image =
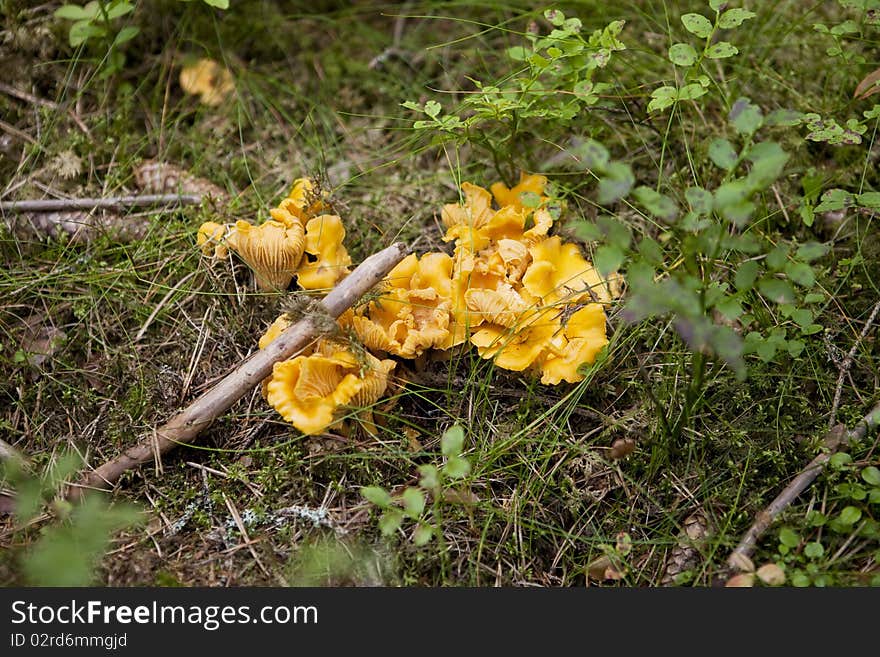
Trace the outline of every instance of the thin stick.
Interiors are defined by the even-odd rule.
[[[68,492],[68,497],[78,497],[84,489],[90,488],[107,490],[112,488],[123,473],[142,464],[152,461],[157,453],[163,454],[182,444],[190,443],[217,418],[270,374],[275,363],[288,359],[326,331],[326,321],[321,322],[321,313],[313,313],[293,324],[265,349],[257,351],[247,358],[232,372],[163,425],[145,436],[136,445],[82,477],[80,483],[72,486]],[[405,255],[407,248],[403,243],[397,243],[366,259],[319,303],[334,321],[384,278],[387,274]]]
[[[69,210],[118,209],[156,205],[199,205],[202,201],[202,195],[156,194],[158,195],[144,195],[96,198],[58,199],[47,199],[6,202],[0,202],[0,212],[16,211],[21,212],[45,212]]]
[[[824,451],[810,462],[763,511],[759,513],[755,522],[744,535],[727,560],[729,566],[736,569],[738,563],[743,562],[742,557],[750,558],[756,547],[758,541],[779,515],[783,511],[818,477],[833,454],[842,447],[847,446],[850,442],[859,440],[880,424],[880,402],[859,423],[852,431],[847,431],[844,425],[837,425],[826,434],[824,441]]]
[[[834,426],[841,398],[843,385],[845,379],[852,365],[856,352],[866,336],[875,321],[880,310],[880,302],[876,303],[858,338],[854,343],[844,359],[839,366],[839,375],[836,386],[829,421],[829,430]]]

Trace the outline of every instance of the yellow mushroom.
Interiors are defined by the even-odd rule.
[[[495,215],[491,207],[492,196],[488,191],[465,181],[461,187],[465,195],[464,203],[444,205],[441,212],[441,218],[447,229],[444,241],[459,240],[459,243],[464,242],[472,243],[470,248],[477,250],[485,246],[479,244],[473,231],[482,228]]]
[[[274,364],[271,382],[267,384],[267,400],[283,418],[305,434],[319,433],[332,424],[339,408],[349,403],[363,386],[363,382],[357,375],[357,361],[348,352],[341,352],[337,355],[329,356],[319,355],[301,356]]]
[[[420,355],[427,349],[441,347],[447,341],[450,323],[452,276],[453,262],[449,255],[441,253],[430,253],[420,259],[414,254],[407,256],[385,277],[382,294],[357,313],[345,317],[342,324],[349,327],[369,349],[383,351],[407,358],[413,358]]]
[[[522,202],[522,193],[531,193],[537,195],[540,203],[548,199],[544,194],[544,190],[548,182],[546,177],[542,175],[521,173],[520,179],[519,183],[512,188],[508,188],[504,183],[500,182],[491,185],[491,191],[499,207],[513,206],[520,210],[528,209]]]
[[[564,243],[556,236],[544,240],[529,248],[532,261],[522,279],[524,288],[533,296],[541,300],[545,306],[557,303],[576,303],[583,300],[607,302],[612,300],[605,282],[592,265],[581,254],[577,245],[570,243]]]
[[[553,337],[560,330],[559,312],[552,308],[535,308],[526,316],[514,330],[496,325],[483,326],[471,336],[471,343],[475,345],[482,357],[494,359],[496,365],[504,369],[522,372],[538,362]]]
[[[364,359],[360,361],[356,356],[339,344],[331,341],[321,341],[313,354],[274,364],[272,377],[267,386],[267,400],[285,419],[306,434],[320,433],[336,421],[342,409],[347,406],[368,406],[380,398],[387,388],[388,373],[396,366],[393,360],[380,360],[369,354],[364,354]]]
[[[608,344],[606,333],[606,317],[601,304],[590,303],[573,313],[560,333],[551,340],[552,349],[548,349],[544,358],[540,365],[542,373],[541,382],[546,385],[555,385],[564,380],[570,383],[577,383],[585,378],[577,371],[582,364],[594,362],[598,353]]]
[[[470,289],[464,294],[465,301],[469,310],[481,316],[485,322],[508,328],[516,328],[523,320],[530,305],[513,287],[507,284],[502,284],[495,290],[475,288]]]
[[[253,271],[259,288],[263,290],[282,290],[288,287],[301,259],[305,242],[302,226],[298,224],[289,227],[279,221],[271,220],[256,227],[245,221],[238,221],[235,225],[235,231],[227,239],[228,246],[238,254]]]
[[[327,289],[332,287],[349,273],[347,265],[351,264],[351,259],[343,244],[345,233],[341,218],[335,215],[321,215],[308,221],[305,228],[305,257],[296,273],[298,284],[304,289]]]
[[[233,78],[230,72],[212,59],[202,58],[192,65],[182,68],[179,79],[181,87],[186,93],[200,96],[200,101],[209,106],[220,106],[234,88]]]
[[[197,233],[197,244],[204,255],[212,256],[218,259],[225,260],[228,256],[228,248],[224,241],[230,231],[229,226],[213,222],[205,222],[200,227]]]

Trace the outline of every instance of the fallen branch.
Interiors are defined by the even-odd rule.
[[[197,194],[147,194],[143,195],[98,198],[52,199],[29,200],[6,202],[0,202],[0,212],[52,212],[101,209],[120,210],[128,208],[162,205],[199,205],[202,201],[204,196]]]
[[[21,239],[28,239],[44,237],[55,238],[66,236],[71,243],[86,243],[101,235],[110,235],[115,241],[124,242],[142,239],[150,230],[150,223],[145,220],[139,220],[110,212],[64,211],[66,212],[22,212],[11,216],[8,222],[11,231]]]
[[[841,448],[847,446],[850,442],[862,439],[868,432],[880,425],[880,402],[857,425],[852,431],[847,431],[845,426],[840,424],[831,429],[826,435],[823,442],[823,452],[812,460],[805,469],[800,472],[770,504],[767,508],[759,513],[755,522],[744,535],[726,561],[731,568],[738,569],[738,564],[746,562],[742,557],[750,558],[759,540],[779,515],[783,511],[818,477],[833,454]]]
[[[324,313],[311,313],[292,325],[267,347],[254,353],[246,359],[232,372],[166,423],[143,437],[137,444],[115,458],[82,476],[81,481],[68,488],[68,498],[78,498],[85,489],[110,490],[124,472],[149,462],[179,445],[190,443],[217,418],[270,374],[275,363],[288,359],[328,330]],[[397,243],[366,259],[320,302],[320,306],[334,320],[383,279],[387,274],[405,255],[407,248],[403,243]]]

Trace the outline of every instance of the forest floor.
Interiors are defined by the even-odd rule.
[[[27,472],[45,487],[60,459],[73,452],[93,468],[131,445],[217,381],[257,348],[257,340],[285,306],[285,295],[258,291],[247,268],[235,259],[213,263],[196,247],[196,231],[203,221],[264,220],[298,177],[318,179],[344,224],[353,263],[400,239],[419,253],[450,250],[440,218],[441,206],[459,201],[459,183],[515,182],[519,169],[548,176],[567,206],[553,231],[578,242],[577,222],[597,219],[592,174],[564,159],[568,143],[598,139],[642,181],[681,200],[691,174],[708,177],[707,144],[726,132],[729,107],[743,95],[765,110],[812,112],[842,127],[853,117],[865,125],[856,143],[809,139],[806,125],[773,128],[773,136],[791,155],[785,173],[756,200],[755,232],[774,244],[824,243],[828,250],[812,263],[810,331],[771,307],[752,310],[738,332],[782,330],[782,349],[744,355],[745,377],[707,350],[691,350],[668,313],[626,322],[619,301],[609,307],[609,350],[581,383],[545,386],[532,373],[505,371],[464,346],[397,364],[392,395],[376,404],[378,436],[351,422],[347,430],[304,437],[252,391],[190,445],[124,476],[111,500],[137,508],[138,522],[112,535],[91,581],[112,586],[363,585],[715,586],[730,576],[726,558],[759,513],[819,453],[829,424],[853,425],[876,404],[880,359],[869,315],[880,298],[876,212],[863,206],[817,213],[810,223],[799,210],[833,187],[863,194],[879,190],[877,120],[861,120],[876,98],[853,99],[854,89],[878,64],[878,28],[870,14],[834,3],[750,2],[755,18],[727,35],[740,54],[704,63],[713,84],[707,96],[658,112],[647,109],[653,90],[682,74],[666,57],[670,44],[692,39],[679,17],[689,11],[715,15],[705,2],[586,3],[575,10],[587,34],[617,20],[626,21],[598,103],[546,136],[535,129],[492,156],[478,136],[441,143],[413,128],[414,113],[400,104],[436,100],[451,114],[476,90],[474,79],[496,84],[513,71],[508,49],[552,28],[541,7],[518,3],[237,3],[224,12],[196,2],[146,1],[112,23],[112,33],[69,46],[70,21],[52,15],[58,5],[0,1],[0,200],[107,197],[138,193],[134,172],[148,159],[171,163],[225,190],[229,199],[167,211],[135,211],[121,220],[142,227],[134,240],[106,230],[80,241],[14,229],[12,212],[2,212],[0,239],[0,438],[28,459]],[[880,458],[874,431],[848,448],[762,537],[753,556],[754,567],[776,564],[790,585],[880,584]],[[360,488],[379,485],[395,493],[419,482],[419,465],[441,464],[440,436],[455,424],[463,426],[470,474],[449,484],[425,513],[434,538],[420,546],[411,521],[386,537]],[[52,568],[27,566],[45,533],[83,520],[49,495],[39,511],[0,518],[0,583],[51,583]],[[180,69],[200,57],[212,57],[230,70],[235,88],[215,107],[181,91]],[[638,208],[620,200],[603,209],[670,249],[662,256],[673,274],[680,255]],[[140,27],[132,40],[112,46],[112,38],[128,25]],[[3,488],[27,488],[19,472]],[[589,259],[597,243],[578,241]],[[679,418],[683,431],[670,431],[667,421]]]

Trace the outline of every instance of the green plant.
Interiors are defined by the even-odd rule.
[[[445,432],[441,439],[441,452],[446,460],[440,468],[433,464],[420,465],[418,469],[420,476],[418,486],[407,486],[398,494],[393,495],[380,486],[361,487],[361,495],[383,511],[378,524],[382,534],[388,536],[398,531],[407,518],[415,523],[412,538],[414,545],[425,545],[436,535],[440,536],[442,519],[441,506],[452,483],[467,476],[471,469],[470,462],[463,456],[465,432],[460,425],[454,425]],[[426,507],[429,497],[433,505]]]
[[[94,583],[97,559],[105,552],[112,534],[121,529],[137,524],[142,516],[136,507],[124,504],[109,504],[101,494],[87,494],[80,503],[73,505],[61,499],[52,499],[68,477],[77,471],[81,465],[81,460],[77,454],[69,453],[54,460],[42,473],[34,474],[20,461],[11,460],[3,464],[2,481],[16,491],[15,517],[23,527],[36,519],[46,505],[50,506],[55,516],[55,522],[42,528],[40,538],[20,556],[21,569],[26,583],[37,586],[86,586]]]
[[[711,75],[705,67],[706,60],[717,60],[731,58],[739,52],[735,45],[727,41],[716,41],[715,36],[720,31],[739,27],[746,21],[754,18],[756,13],[740,8],[726,8],[728,3],[723,0],[710,0],[709,5],[715,12],[714,22],[699,13],[686,13],[681,18],[682,24],[689,33],[703,40],[702,47],[699,51],[688,43],[675,43],[668,49],[668,58],[676,66],[685,69],[682,83],[676,86],[665,85],[653,90],[647,111],[660,111],[674,105],[680,101],[694,100],[706,94],[712,83]]]
[[[820,331],[812,306],[825,298],[813,290],[817,278],[812,263],[826,253],[827,247],[816,242],[799,243],[769,238],[756,216],[763,193],[780,177],[790,156],[775,141],[755,139],[760,129],[785,123],[786,113],[776,112],[766,116],[747,98],[735,102],[727,119],[740,144],[719,137],[708,144],[707,157],[716,166],[718,183],[712,190],[694,184],[683,192],[687,210],[681,211],[675,199],[646,186],[633,187],[636,180],[628,164],[613,162],[606,147],[593,141],[582,150],[585,165],[599,178],[596,203],[604,206],[632,195],[635,206],[640,207],[657,228],[658,240],[647,234],[635,238],[629,227],[611,215],[602,215],[594,222],[580,222],[574,228],[581,237],[602,242],[593,257],[597,268],[606,275],[625,267],[630,294],[624,317],[633,322],[656,316],[671,316],[674,327],[692,352],[691,373],[680,412],[661,408],[661,425],[668,436],[678,440],[703,396],[708,354],[718,355],[742,377],[746,374],[744,355],[754,354],[766,363],[780,356],[795,358],[804,350],[803,337]]]
[[[127,0],[92,0],[84,5],[72,4],[64,4],[55,11],[54,17],[72,21],[68,32],[69,44],[75,48],[88,45],[91,40],[106,46],[106,60],[101,76],[106,77],[122,70],[125,65],[125,56],[120,47],[135,38],[141,31],[137,25],[127,25],[117,29],[116,20],[135,12],[136,4]],[[201,0],[207,5],[222,9],[228,9],[229,0]]]
[[[607,67],[615,51],[625,50],[625,45],[618,39],[625,21],[615,21],[587,36],[582,34],[583,25],[577,17],[567,18],[561,10],[548,9],[543,14],[553,27],[547,35],[525,32],[526,44],[507,48],[506,55],[519,69],[492,83],[472,80],[476,88],[453,113],[443,113],[441,105],[433,100],[422,105],[408,100],[403,106],[428,117],[414,122],[414,129],[430,134],[435,144],[449,141],[472,144],[489,152],[500,175],[511,181],[519,168],[532,169],[532,149],[537,144],[561,139],[575,119],[586,109],[597,104],[601,94],[611,86],[596,79],[596,72]]]

